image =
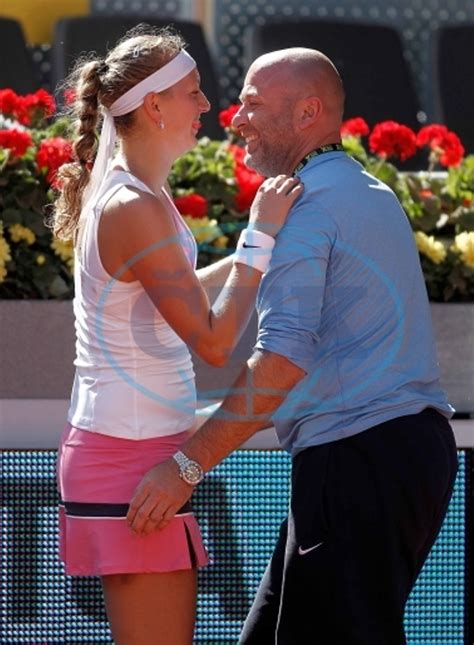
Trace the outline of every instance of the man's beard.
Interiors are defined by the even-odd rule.
[[[290,174],[293,169],[288,169],[288,162],[289,156],[288,151],[280,149],[276,150],[276,146],[273,147],[261,145],[260,148],[254,155],[247,153],[244,160],[246,165],[265,177],[275,176],[281,174]]]

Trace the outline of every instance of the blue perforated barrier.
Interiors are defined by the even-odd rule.
[[[2,456],[3,493],[2,500],[2,572],[1,577],[2,611],[0,637],[2,645],[51,645],[111,643],[104,613],[100,583],[96,578],[66,578],[58,558],[57,496],[54,477],[55,451],[3,451]],[[240,627],[248,610],[276,538],[279,525],[286,513],[290,464],[288,456],[283,452],[246,450],[235,453],[208,476],[195,495],[194,504],[213,563],[201,571],[196,636],[196,643],[216,644],[236,643]],[[466,480],[468,453],[462,449],[459,453],[460,467],[454,494],[443,529],[409,601],[406,616],[406,626],[410,645],[465,645],[467,632],[466,581]]]

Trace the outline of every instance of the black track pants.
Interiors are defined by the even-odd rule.
[[[420,413],[391,420],[347,439],[307,449],[298,454],[293,462],[291,505],[288,520],[283,523],[278,542],[245,625],[239,643],[245,645],[405,645],[403,615],[406,602],[424,562],[439,532],[452,493],[457,467],[457,453],[452,430],[447,420],[433,409],[427,409]]]

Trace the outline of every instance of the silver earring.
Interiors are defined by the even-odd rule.
[[[161,130],[165,128],[163,127],[165,127],[163,122],[161,121],[159,124],[159,129],[161,129]]]

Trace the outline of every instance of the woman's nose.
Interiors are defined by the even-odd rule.
[[[208,112],[210,109],[211,105],[205,94],[201,91],[202,98],[201,103],[201,108],[200,106],[201,112]]]

